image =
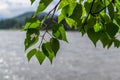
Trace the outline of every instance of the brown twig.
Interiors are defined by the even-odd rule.
[[[51,17],[52,17],[52,20],[54,16],[58,6],[60,4],[61,0],[55,6],[52,10],[49,11],[49,13],[47,14],[47,16],[45,17],[42,22],[41,27],[45,22],[46,21],[46,17],[48,17],[52,13],[52,16]],[[48,25],[45,25],[45,31],[44,34],[41,36],[42,38],[38,47],[40,49],[41,46],[42,46],[42,44],[45,38],[45,36],[47,32],[51,37],[54,37],[48,32],[48,26],[50,23]],[[52,12],[53,12],[53,13]]]

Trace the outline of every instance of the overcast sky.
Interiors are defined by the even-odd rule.
[[[0,17],[3,17],[8,18],[13,17],[26,12],[29,11],[35,11],[36,7],[38,4],[39,0],[35,0],[37,1],[31,6],[30,0],[0,0]],[[54,2],[48,7],[46,11],[49,11],[54,5],[55,4],[59,1],[58,0],[54,0]]]

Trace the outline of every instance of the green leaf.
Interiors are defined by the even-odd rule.
[[[92,11],[90,12],[95,13],[97,13],[95,12],[100,13],[103,8],[104,10],[105,4],[104,6],[102,0],[98,0],[93,4]]]
[[[27,57],[28,61],[29,62],[32,57],[37,53],[37,50],[36,49],[32,49],[31,51],[27,53]]]
[[[104,26],[106,26],[106,31],[110,37],[111,38],[113,38],[115,36],[119,29],[117,25],[113,23],[108,23]]]
[[[77,22],[74,20],[70,18],[67,18],[65,19],[70,28],[76,27],[77,26]]]
[[[108,7],[109,15],[111,18],[112,21],[114,17],[114,7],[112,3],[110,3],[110,5]]]
[[[87,2],[91,3],[93,0],[87,0]]]
[[[61,0],[60,4],[58,8],[59,9],[61,9],[68,5],[70,3],[66,0]]]
[[[50,42],[47,42],[42,44],[42,49],[43,53],[47,56],[51,63],[52,63],[52,61],[55,56],[55,55],[52,49],[51,44]]]
[[[120,41],[118,39],[114,39],[114,47],[118,47],[116,48],[120,47]]]
[[[83,0],[79,0],[80,5],[81,4]]]
[[[62,9],[62,14],[66,16],[71,16],[76,6],[76,3],[72,3],[66,6]]]
[[[116,23],[119,27],[120,29],[120,14],[118,13],[117,12],[114,16],[114,18],[116,22]]]
[[[102,3],[106,6],[110,4],[110,0],[102,0]]]
[[[47,56],[49,56],[49,52],[46,47],[48,43],[43,43],[42,45],[42,49],[43,53]]]
[[[120,12],[120,3],[119,5],[120,1],[118,0],[115,1],[116,3],[115,2],[116,10],[119,14]]]
[[[26,38],[24,43],[25,47],[25,51],[26,50],[30,47],[38,42],[39,38],[39,32],[40,34],[39,29],[28,29],[26,34]]]
[[[81,17],[84,15],[83,12],[82,5],[77,3],[77,4],[73,12],[73,13],[69,18],[73,19],[75,23],[74,27],[75,25],[75,28],[80,29],[82,25],[82,21]],[[83,14],[83,15],[82,16],[82,14]]]
[[[55,24],[52,28],[52,32],[53,36],[57,38],[58,39],[63,40],[67,42],[68,42],[66,36],[65,30],[63,25],[61,24]]]
[[[102,21],[100,21],[104,24],[106,24],[112,22],[109,16],[105,13],[106,14],[101,14],[100,16]]]
[[[113,43],[112,39],[107,46],[108,50],[112,45]]]
[[[76,2],[76,0],[61,0],[60,4],[58,8],[59,9],[61,9],[68,5]]]
[[[103,29],[102,26],[104,26],[100,23],[96,23],[94,26],[94,31],[97,32]]]
[[[107,46],[109,46],[110,48],[111,40],[106,32],[103,32],[100,38],[100,40],[102,43],[104,48]]]
[[[86,22],[85,26],[84,27],[84,28],[86,31],[92,28],[93,28],[96,23],[96,17],[94,17],[90,15],[87,21]]]
[[[42,64],[45,59],[45,56],[43,52],[41,51],[37,51],[35,55],[40,64]]]
[[[41,0],[35,13],[33,17],[34,17],[39,13],[45,10],[48,6],[53,0]]]
[[[63,20],[64,20],[66,16],[61,13],[58,17],[58,23],[59,23]]]
[[[59,40],[58,40],[55,38],[51,38],[50,41],[52,49],[55,54],[55,57],[60,47]]]
[[[36,18],[30,18],[32,19],[28,20],[24,28],[24,30],[33,29],[40,28],[40,24],[42,24],[39,22],[41,21]]]
[[[30,0],[31,2],[31,4],[33,4],[35,0]]]
[[[77,4],[74,10],[72,15],[69,17],[71,18],[77,22],[78,24],[82,21],[80,21],[83,11],[82,6],[81,4]]]
[[[87,14],[91,11],[90,10],[92,2],[90,2],[86,1],[84,4],[85,9]]]
[[[87,33],[88,36],[94,44],[96,46],[97,41],[99,40],[102,34],[102,32],[101,31],[97,32],[95,32],[93,28],[92,28],[88,30]]]

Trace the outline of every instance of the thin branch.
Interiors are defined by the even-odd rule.
[[[44,25],[47,18],[45,17],[48,17],[53,11],[52,17],[51,15],[52,19],[53,19],[54,16],[58,6],[60,4],[61,0],[55,5],[55,7],[51,10],[50,10],[48,14],[47,15],[47,16],[46,15],[42,21],[41,25],[42,27],[43,23]],[[40,46],[41,47],[43,42],[45,38],[46,33],[47,33],[52,37],[53,37],[48,31],[48,26],[50,23],[47,25],[46,24],[44,29],[45,29],[44,35],[43,33],[42,38],[38,47],[40,50]]]
[[[61,0],[56,4],[56,7],[55,5],[53,13],[52,18],[53,18],[57,9],[58,5],[60,4]]]
[[[39,50],[45,38],[45,35],[47,31],[46,30],[42,36],[42,37],[39,47],[38,45]]]
[[[46,32],[51,36],[49,37],[53,37],[49,31]]]
[[[87,16],[84,21],[83,25],[80,30],[84,29],[83,30],[85,31],[84,27],[86,24],[88,18],[90,14],[93,15],[98,14],[99,13],[107,7],[112,3],[113,3],[113,0],[112,1],[111,0],[109,4],[100,10],[96,12],[93,13],[92,10],[92,8],[94,4],[95,0],[93,0],[92,4],[91,5],[90,10]]]
[[[45,16],[44,17],[42,21],[41,22],[41,27],[44,23],[45,25],[45,22],[48,16],[53,12],[52,17],[52,19],[54,15],[59,4],[60,4],[61,0],[55,5],[55,7],[54,8],[50,10],[48,14]]]
[[[53,13],[54,15],[57,8],[61,1],[62,0],[60,0],[51,11],[48,11],[50,12],[46,15],[49,16],[50,14],[50,13],[54,11],[54,13]]]

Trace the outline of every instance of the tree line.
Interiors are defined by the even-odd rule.
[[[0,20],[0,29],[23,29],[24,26],[27,21],[31,18],[34,13],[35,12],[29,12],[25,13],[16,17],[8,19]],[[54,24],[52,20],[51,22],[51,18],[48,18],[45,22],[45,24],[50,24],[48,29],[51,29],[51,26]],[[48,14],[44,12],[44,13],[39,14],[35,17],[38,18],[40,20],[42,20],[44,17],[45,16]],[[76,30],[74,29],[69,28],[69,27],[66,23],[65,21],[61,22],[65,25],[65,30]],[[56,17],[55,15],[53,20],[56,22],[57,22],[58,18],[57,14]],[[44,30],[44,26],[45,28],[44,24],[42,29]]]

